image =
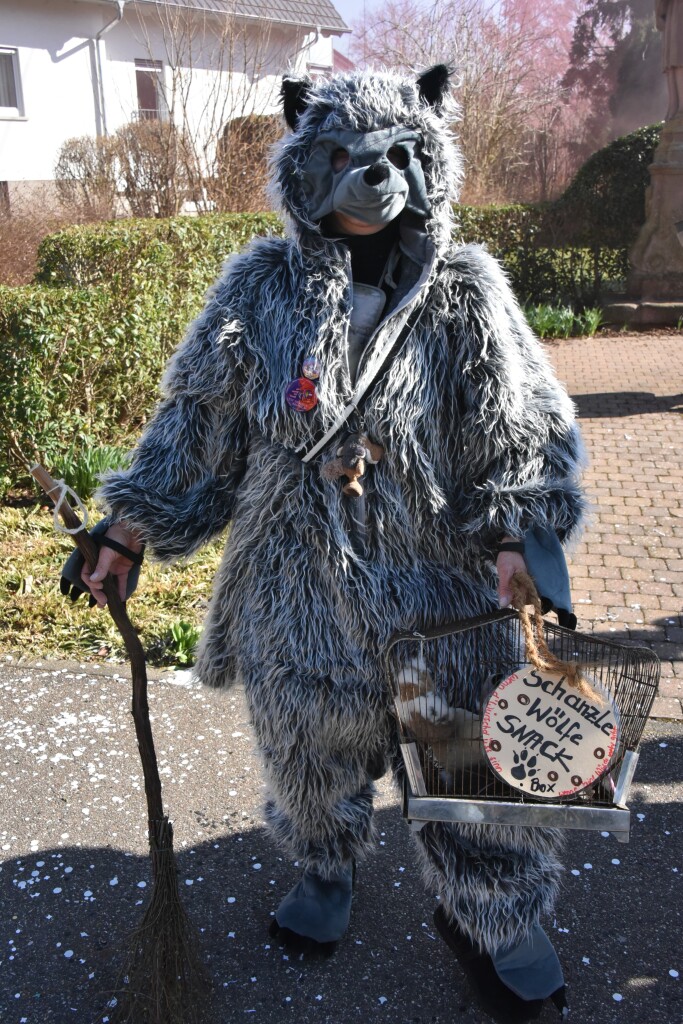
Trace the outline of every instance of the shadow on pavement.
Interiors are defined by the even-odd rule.
[[[238,834],[219,834],[177,854],[182,899],[199,932],[202,955],[214,982],[204,1020],[213,1022],[294,1020],[308,1022],[390,1021],[395,1024],[485,1023],[486,1019],[472,1004],[448,950],[436,937],[431,926],[433,898],[425,894],[413,859],[410,838],[394,804],[377,812],[379,844],[376,855],[359,872],[350,932],[332,960],[307,962],[283,952],[267,935],[270,914],[297,877],[297,869],[282,859],[263,828],[249,828]],[[668,971],[680,970],[681,812],[677,797],[683,774],[683,737],[678,727],[661,723],[648,728],[632,798],[632,841],[628,846],[595,832],[568,835],[565,878],[555,920],[546,923],[565,967],[574,1021],[590,1024],[670,1024],[683,1019],[682,982]],[[2,990],[0,1018],[9,1023],[104,1021],[108,995],[113,991],[128,932],[140,919],[150,883],[149,859],[108,848],[69,846],[35,852],[2,864]],[[556,1020],[549,1006],[541,1020]]]
[[[672,412],[683,413],[683,394],[668,396],[658,396],[648,392],[609,392],[603,393],[575,394],[571,396],[577,407],[580,418],[598,418],[617,417]]]

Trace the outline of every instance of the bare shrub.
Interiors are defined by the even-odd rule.
[[[282,133],[280,120],[278,116],[253,114],[234,118],[227,123],[218,144],[215,177],[207,179],[207,191],[217,210],[228,212],[259,212],[269,210],[271,205],[266,192],[269,178],[268,157],[270,148]]]
[[[73,222],[73,218],[66,217],[60,209],[53,188],[31,182],[31,188],[22,193],[15,192],[0,207],[0,285],[16,286],[29,283],[35,274],[37,251],[40,244],[47,235]]]
[[[456,96],[460,114],[455,127],[467,170],[462,200],[471,204],[548,198],[560,192],[573,168],[569,156],[569,144],[576,135],[576,117],[569,115],[562,78],[567,68],[575,6],[574,0],[557,0],[552,4],[539,4],[529,0],[383,0],[366,12],[351,41],[351,56],[362,66],[378,65],[403,70],[444,62],[455,68]]]
[[[83,136],[66,140],[61,147],[55,167],[55,175],[58,195],[64,208],[79,219],[92,220],[109,219],[113,217],[117,192],[117,179],[114,142],[111,138]]]
[[[145,217],[166,217],[178,214],[186,199],[192,198],[200,178],[193,149],[184,131],[168,121],[150,120],[126,125],[118,129],[114,138],[114,144],[122,191],[134,216]]]

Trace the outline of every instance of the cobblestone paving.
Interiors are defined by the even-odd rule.
[[[570,567],[572,590],[581,631],[604,632],[614,639],[632,639],[652,648],[661,659],[662,679],[653,715],[683,719],[683,333],[655,334],[623,334],[551,343],[547,346],[553,364],[577,405],[590,461],[586,484],[593,504],[593,515],[581,543],[572,551]]]

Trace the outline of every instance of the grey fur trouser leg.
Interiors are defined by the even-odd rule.
[[[275,840],[288,855],[299,861],[301,867],[325,880],[340,873],[353,861],[362,860],[374,846],[373,808],[374,786],[372,779],[383,773],[389,732],[385,701],[380,687],[376,695],[358,679],[341,682],[313,674],[305,678],[289,667],[273,667],[267,675],[245,677],[245,687],[254,726],[264,762],[268,792],[264,816]]]
[[[382,774],[386,752],[393,747],[392,725],[380,685],[376,691],[369,686],[367,674],[336,680],[313,674],[304,676],[290,666],[273,666],[266,672],[262,667],[245,676],[245,690],[265,767],[269,795],[265,807],[266,820],[276,841],[302,868],[327,880],[343,871],[350,861],[363,859],[373,847],[373,779]],[[563,834],[557,830],[500,826],[453,825],[433,821],[416,834],[426,884],[440,895],[447,913],[472,940],[488,952],[521,941],[543,914],[552,911],[562,869],[557,857]],[[403,771],[397,763],[399,781]]]
[[[558,889],[562,867],[557,856],[562,844],[562,832],[555,829],[527,828],[512,826],[465,825],[430,822],[416,836],[426,884],[440,895],[448,916],[484,951],[491,952],[503,946],[513,946],[522,941],[543,914],[552,912]]]

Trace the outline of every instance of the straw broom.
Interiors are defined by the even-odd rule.
[[[148,816],[148,831],[153,882],[152,893],[141,923],[132,934],[122,973],[125,984],[116,992],[116,1008],[109,1013],[110,1019],[131,1024],[188,1024],[197,1019],[199,999],[208,989],[208,980],[198,958],[198,939],[180,901],[173,844],[173,827],[163,809],[160,780],[149,716],[146,667],[144,651],[112,577],[108,575],[103,586],[109,611],[123,639],[131,665],[132,681],[132,711],[143,772]],[[73,531],[72,537],[92,572],[98,560],[98,548],[66,499],[64,485],[55,481],[41,465],[35,465],[29,470],[40,486],[53,501],[68,530]]]

